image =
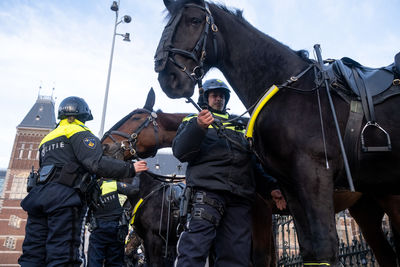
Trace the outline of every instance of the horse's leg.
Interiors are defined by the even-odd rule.
[[[391,221],[391,227],[393,234],[394,246],[395,246],[397,261],[399,267],[400,264],[400,232],[399,232],[393,227],[393,223]]]
[[[333,193],[333,180],[331,170],[326,170],[321,163],[315,162],[311,156],[303,155],[293,162],[297,163],[292,169],[291,177],[294,177],[287,185],[283,184],[283,188],[288,202],[290,211],[293,216],[298,235],[301,252],[304,262],[307,267],[312,266],[334,266],[338,264],[338,241],[334,214]]]
[[[146,257],[148,266],[157,267],[162,267],[164,266],[163,247],[164,243],[162,239],[158,236],[158,232],[156,233],[155,233],[149,229],[145,234],[144,242],[145,252]]]
[[[256,199],[253,204],[252,209],[252,221],[253,225],[252,230],[252,266],[257,267],[264,267],[275,266],[273,262],[271,262],[272,256],[272,252],[275,253],[274,247],[274,243],[270,241],[273,240],[272,235],[272,206],[263,199],[257,193]]]
[[[400,195],[390,195],[388,196],[382,197],[378,199],[379,202],[381,206],[389,217],[394,235],[394,240],[395,246],[397,253],[397,259],[400,266],[400,239],[399,241],[400,233]]]
[[[350,213],[360,227],[363,235],[367,242],[371,248],[378,262],[381,267],[391,267],[396,266],[396,256],[391,246],[387,240],[382,230],[382,219],[384,214],[383,210],[374,199],[364,195],[358,202],[349,208]]]

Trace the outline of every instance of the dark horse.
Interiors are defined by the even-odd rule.
[[[140,184],[140,190],[139,197],[144,200],[139,207],[134,213],[134,226],[136,234],[142,238],[144,249],[146,262],[149,266],[162,267],[173,266],[176,255],[176,245],[178,238],[176,230],[179,220],[179,196],[185,185],[181,183],[178,185],[172,182],[177,180],[166,181],[166,177],[149,172],[144,172],[139,174]]]
[[[171,98],[191,97],[196,84],[211,67],[216,67],[221,70],[245,106],[251,110],[253,106],[273,84],[283,84],[292,77],[298,75],[308,69],[300,79],[292,82],[290,86],[279,86],[280,90],[261,111],[256,122],[254,137],[255,149],[263,163],[278,180],[288,201],[291,214],[293,214],[304,264],[308,266],[325,266],[338,264],[338,240],[335,227],[333,194],[336,188],[346,186],[343,159],[329,105],[329,100],[325,87],[315,84],[315,77],[319,75],[317,68],[310,67],[314,62],[256,29],[243,19],[240,12],[231,12],[224,7],[198,0],[186,0],[170,1],[164,0],[171,17],[165,29],[156,53],[156,71],[160,73],[158,78],[163,91]],[[355,154],[358,159],[351,169],[356,190],[371,195],[379,212],[385,211],[400,232],[400,207],[392,204],[399,200],[400,182],[400,118],[397,114],[400,103],[400,95],[395,95],[375,107],[375,114],[381,126],[388,131],[392,139],[392,151],[383,153],[363,153],[359,152],[360,140]],[[336,94],[332,94],[339,126],[343,137],[349,112],[349,104]],[[372,134],[367,137],[371,143],[387,142],[379,134]],[[322,119],[327,143],[323,142],[318,100],[320,95]],[[365,218],[375,225],[375,215],[364,214]],[[388,254],[392,258],[391,266],[396,266],[396,261],[392,252]],[[326,168],[326,158],[331,168]]]
[[[138,109],[133,112],[134,119],[132,113],[127,116],[118,123],[114,130],[114,141],[110,139],[106,139],[103,141],[105,152],[114,151],[122,155],[113,155],[119,157],[125,157],[126,160],[133,156],[129,153],[127,157],[122,154],[127,149],[121,149],[121,144],[126,141],[126,135],[137,133],[137,144],[136,148],[142,156],[152,154],[157,146],[156,140],[164,140],[161,147],[168,147],[172,145],[172,140],[175,135],[179,125],[178,123],[185,114],[177,113],[173,114],[169,113],[157,112],[156,125],[164,125],[169,124],[169,130],[155,131],[152,124],[148,127],[142,128],[141,125],[150,119],[155,97],[153,91],[150,91],[144,109]],[[381,266],[391,266],[393,255],[387,256],[387,251],[392,251],[381,229],[382,212],[371,199],[366,196],[362,196],[362,199],[358,200],[356,204],[351,207],[352,214],[359,224],[363,232],[374,251]],[[258,195],[253,206],[253,266],[275,266],[275,250],[272,233],[271,203]],[[152,258],[163,260],[160,256],[162,244],[156,233],[160,218],[155,218],[151,223],[141,225],[156,225],[152,227],[147,226],[148,230],[148,235],[146,243],[152,243],[154,253],[150,254]],[[347,207],[349,202],[354,202],[354,198],[359,198],[345,193],[335,193],[335,212],[341,211]],[[155,235],[157,242],[152,242],[151,233]],[[171,229],[175,229],[177,225],[173,225]],[[152,182],[155,183],[152,187],[156,186],[158,182]],[[124,134],[115,135],[115,132]],[[146,189],[142,189],[141,192],[146,192]],[[158,138],[154,135],[158,133]],[[150,188],[146,184],[145,188]],[[141,128],[140,132],[136,131]],[[107,135],[111,133],[111,129]]]

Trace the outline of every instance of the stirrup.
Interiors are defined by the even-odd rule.
[[[377,123],[376,122],[368,121],[361,131],[361,148],[362,152],[388,152],[392,150],[391,142],[389,134]],[[365,128],[372,126],[373,126],[377,128],[383,132],[386,135],[387,139],[387,146],[374,146],[366,147],[365,145],[364,134]]]

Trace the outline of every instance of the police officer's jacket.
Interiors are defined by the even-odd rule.
[[[70,124],[67,119],[63,119],[56,128],[45,137],[41,142],[39,146],[40,158],[40,167],[53,164],[57,167],[57,175],[68,177],[69,174],[72,180],[80,177],[74,177],[74,174],[88,172],[104,177],[116,178],[121,177],[132,177],[136,174],[133,164],[125,161],[115,159],[107,156],[103,156],[103,151],[100,141],[83,123],[76,119]],[[71,187],[75,181],[71,181]]]
[[[213,112],[214,117],[220,120],[224,125],[224,133],[237,142],[231,142],[226,138],[218,134],[211,124],[208,129],[201,128],[197,122],[197,115],[190,115],[184,118],[178,130],[172,146],[174,156],[182,162],[188,162],[187,170],[186,174],[188,186],[204,188],[210,190],[216,190],[229,191],[236,195],[242,196],[251,199],[254,197],[254,193],[255,185],[251,159],[252,155],[250,151],[248,143],[243,134],[243,129],[239,129],[233,125],[224,121],[233,118],[226,113],[221,114]],[[241,144],[240,147],[235,143]]]
[[[94,211],[94,215],[96,219],[100,219],[109,221],[114,220],[119,220],[121,216],[123,211],[118,194],[122,194],[126,196],[131,199],[137,197],[139,191],[139,187],[137,186],[121,182],[117,182],[116,180],[101,180],[100,183],[101,193],[100,200],[101,204],[99,208]]]

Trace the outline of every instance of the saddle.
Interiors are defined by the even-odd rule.
[[[331,65],[333,77],[334,80],[344,80],[348,86],[354,94],[360,97],[363,92],[364,86],[367,93],[372,97],[376,96],[390,88],[393,82],[394,78],[394,63],[388,66],[380,68],[371,68],[363,66],[359,63],[349,58],[345,57],[340,60],[335,60]]]
[[[378,68],[372,68],[364,66],[350,58],[345,57],[340,60],[333,60],[327,68],[327,72],[331,83],[332,89],[346,101],[350,103],[354,101],[360,101],[364,115],[367,121],[361,132],[361,148],[363,152],[380,152],[391,151],[391,143],[389,134],[378,124],[375,117],[374,106],[383,102],[388,98],[395,95],[400,94],[400,82],[398,78],[400,71],[400,52],[395,57],[395,62],[389,66]],[[377,146],[369,147],[365,146],[364,133],[368,127],[374,127],[378,129],[386,135],[387,143],[385,146]]]

